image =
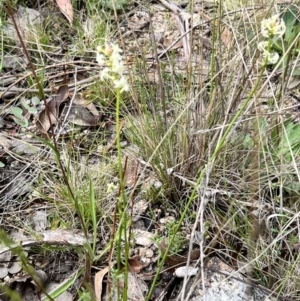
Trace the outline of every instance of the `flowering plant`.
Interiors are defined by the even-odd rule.
[[[271,65],[276,64],[282,57],[279,68],[284,68],[299,55],[300,49],[299,35],[300,31],[300,22],[297,17],[299,14],[299,8],[294,5],[289,5],[287,8],[286,6],[281,14],[277,14],[267,19],[264,19],[261,24],[261,34],[264,39],[258,44],[258,48],[262,53],[264,63]],[[300,67],[294,67],[292,73],[294,75],[300,75]],[[289,51],[289,55],[284,55],[288,51]]]
[[[277,15],[275,15],[268,19],[264,19],[261,24],[261,32],[263,37],[268,38],[266,39],[272,38],[275,36],[281,37],[285,32],[286,28],[285,24],[282,18],[280,18],[280,16],[276,14]]]
[[[104,66],[104,67],[100,75],[101,80],[109,81],[112,84],[116,94],[116,104],[115,109],[116,116],[115,120],[116,126],[116,135],[117,157],[119,176],[119,184],[117,188],[112,182],[107,188],[107,193],[115,192],[118,188],[118,195],[114,220],[114,227],[118,222],[119,224],[118,230],[113,235],[114,238],[111,241],[111,250],[113,250],[116,245],[117,253],[117,268],[115,271],[111,269],[111,276],[113,280],[113,285],[118,286],[118,281],[123,277],[124,288],[122,298],[122,300],[127,300],[129,264],[128,264],[130,241],[127,236],[128,231],[128,226],[130,218],[127,215],[126,207],[128,202],[125,193],[125,185],[123,171],[123,164],[122,160],[123,156],[121,148],[121,129],[120,110],[122,98],[122,93],[129,90],[129,86],[125,77],[124,76],[124,68],[122,54],[121,56],[122,51],[117,44],[108,44],[104,47],[98,47],[97,52],[96,59],[99,65]],[[125,259],[121,258],[121,249],[125,248]],[[118,289],[118,300],[121,300],[119,291]],[[117,215],[119,216],[119,220],[117,222]],[[124,264],[124,269],[120,267]],[[125,240],[121,238],[125,236]]]
[[[285,32],[286,28],[285,24],[282,18],[281,19],[279,15],[275,15],[268,19],[264,19],[261,23],[261,30],[262,36],[267,39],[262,41],[258,44],[258,49],[262,52],[263,58],[264,63],[274,65],[272,64],[276,64],[279,59],[279,55],[278,53],[274,48],[273,43],[274,45],[273,40],[274,38],[278,39],[278,38],[282,37]]]
[[[121,92],[130,90],[126,79],[123,74],[124,70],[123,59],[121,54],[122,52],[118,45],[113,44],[111,45],[107,45],[104,47],[97,46],[97,54],[96,59],[99,65],[106,65],[102,71],[100,76],[101,80],[111,80],[113,84],[115,89]]]

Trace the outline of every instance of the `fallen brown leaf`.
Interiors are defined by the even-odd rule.
[[[47,104],[46,108],[41,112],[38,119],[36,124],[41,133],[42,133],[46,134],[50,128],[51,124],[53,125],[53,124],[57,123],[59,116],[59,108],[62,103],[68,99],[69,93],[68,84],[63,84],[65,85],[60,86],[57,92]],[[50,121],[49,119],[50,116]]]
[[[128,263],[130,272],[133,273],[140,273],[142,268],[143,268],[148,264],[143,263],[140,259],[140,257],[141,256],[137,255],[130,258],[128,259]]]
[[[88,111],[85,107],[77,106],[76,107],[72,107],[69,112],[68,118],[67,119],[74,124],[82,126],[93,126],[97,124],[98,124],[98,119],[95,119],[93,115],[91,114],[89,110]]]
[[[95,291],[96,301],[101,301],[102,289],[102,285],[104,276],[108,273],[109,269],[109,267],[107,267],[102,270],[96,273],[94,283],[95,287]]]
[[[62,13],[70,23],[71,25],[73,21],[73,10],[71,2],[71,0],[56,0],[57,5]]]
[[[58,118],[57,113],[56,106],[52,98],[48,103],[47,106],[40,114],[36,124],[40,132],[46,134],[52,125],[55,124]],[[50,116],[50,120],[49,118]]]
[[[230,49],[232,46],[233,40],[232,36],[232,32],[227,28],[225,27],[221,35],[221,40],[227,48],[228,49]]]
[[[138,177],[139,167],[139,163],[138,159],[132,156],[128,156],[127,168],[126,168],[124,176],[124,181],[127,188],[131,188],[136,184]]]
[[[94,126],[98,124],[99,124],[100,114],[94,104],[88,101],[77,96],[75,96],[70,111],[68,106],[66,106],[63,115],[66,111],[68,114],[67,119],[74,124],[84,126]]]
[[[88,109],[94,116],[99,118],[100,116],[99,112],[93,103],[82,98],[75,96],[73,103],[79,105]]]

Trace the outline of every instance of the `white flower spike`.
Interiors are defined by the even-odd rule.
[[[282,18],[279,17],[277,14],[267,19],[264,19],[261,23],[261,32],[263,37],[268,38],[276,36],[281,36],[285,33],[286,27],[284,22]]]
[[[113,80],[115,89],[120,89],[120,91],[121,93],[125,91],[129,91],[129,87],[127,82],[125,78],[123,77],[122,77],[118,80]]]
[[[99,46],[97,48],[97,54],[96,59],[100,66],[107,65],[102,71],[100,75],[101,80],[111,80],[114,85],[114,88],[120,91],[121,93],[129,90],[129,86],[125,77],[123,76],[124,68],[121,52],[123,51],[115,44],[110,45],[108,44],[103,48]]]
[[[122,61],[118,60],[113,60],[112,62],[111,71],[117,74],[122,75],[123,71],[124,71],[124,67]]]
[[[96,56],[96,60],[99,65],[101,66],[105,63],[105,59],[104,55],[98,52],[97,52]]]
[[[105,67],[102,71],[100,75],[100,79],[103,81],[107,79],[113,79],[111,75],[111,72],[109,68],[107,67]]]
[[[265,52],[267,52],[268,44],[270,44],[266,41],[262,41],[258,43],[258,50],[264,53]]]

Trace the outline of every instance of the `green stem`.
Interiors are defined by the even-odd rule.
[[[122,233],[124,233],[125,254],[124,273],[124,280],[123,299],[121,300],[127,301],[128,281],[128,264],[129,248],[129,244],[126,231],[127,227],[126,199],[124,188],[123,170],[122,163],[121,140],[121,132],[120,115],[121,93],[120,89],[117,89],[116,94],[116,133],[117,137],[116,137],[118,161],[119,178],[120,182],[120,199],[117,201],[119,202],[120,226],[118,233],[118,240],[117,244],[118,244],[117,250],[118,274],[121,270],[121,263],[122,253],[121,255],[122,247]]]

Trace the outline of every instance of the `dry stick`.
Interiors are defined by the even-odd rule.
[[[171,3],[165,0],[156,0],[159,2],[164,6],[170,10],[175,14],[179,14],[181,11],[181,10],[178,6],[173,3]]]
[[[79,91],[91,85],[92,85],[94,80],[99,78],[99,75],[95,76],[93,76],[83,80],[77,82],[77,85],[80,85],[85,84],[85,85],[79,88],[78,86],[77,91]],[[14,93],[14,92],[19,93],[27,93],[25,92],[34,93],[38,93],[39,91],[38,89],[32,88],[21,88],[14,87],[10,88],[10,91]],[[3,111],[5,109],[13,103],[16,99],[16,98],[20,97],[20,94],[14,98],[7,103],[5,107],[4,105]],[[72,83],[68,85],[70,89],[68,90],[72,91],[75,90],[75,83]],[[45,87],[44,92],[49,93],[53,93],[53,90],[50,88],[46,88]],[[7,88],[5,88],[4,93],[0,94],[0,98],[5,94],[7,93]],[[0,87],[0,93],[3,88]]]
[[[260,154],[259,150],[261,149],[261,134],[259,130],[257,131],[259,132],[258,136],[254,137],[254,150],[252,151],[249,167],[249,175],[245,182],[248,183],[250,192],[249,197],[250,198],[249,202],[256,203],[259,201],[259,182],[260,160]],[[249,236],[247,244],[248,250],[247,256],[249,260],[254,260],[255,256],[255,249],[256,242],[263,229],[259,220],[259,217],[255,216],[253,207],[249,209],[248,215],[249,229]],[[248,281],[248,285],[246,293],[248,294],[249,300],[253,294],[253,283],[252,278],[254,270],[254,264],[255,263],[251,264],[247,274],[249,275]],[[255,119],[254,122],[259,123]]]
[[[188,62],[189,60],[190,54],[189,43],[187,42],[188,38],[187,39],[188,35],[189,34],[185,34],[185,31],[184,26],[181,19],[178,15],[175,15],[175,17],[177,21],[180,33],[183,38],[182,40],[183,44],[183,48],[185,57],[185,61]]]
[[[180,31],[182,34],[168,47],[161,53],[160,54],[158,58],[160,58],[166,54],[172,47],[182,39],[183,41],[183,47],[187,43],[187,39],[186,36],[192,31],[196,28],[205,23],[208,23],[215,19],[213,18],[212,18],[202,13],[203,18],[207,20],[205,21],[197,24],[190,28],[189,30],[187,26],[186,26],[185,30]],[[176,16],[180,15],[184,15],[185,12],[183,11],[174,4],[170,4],[170,3],[164,0],[156,0],[162,3],[161,4],[172,11]],[[204,42],[203,44],[207,49],[206,45],[211,43],[204,43],[207,39],[203,37],[202,38]],[[189,49],[189,45],[185,47],[187,48],[185,49]],[[180,26],[178,28],[182,29]]]
[[[134,194],[131,194],[130,200],[131,206],[130,217],[131,219],[129,229],[129,236],[128,241],[130,242],[131,237],[132,225],[133,225],[132,221],[133,217],[134,203]],[[135,187],[137,183],[138,179],[138,171],[140,164],[139,160],[138,162],[135,169],[134,177],[135,181],[133,187]],[[128,158],[127,156],[126,158]]]

